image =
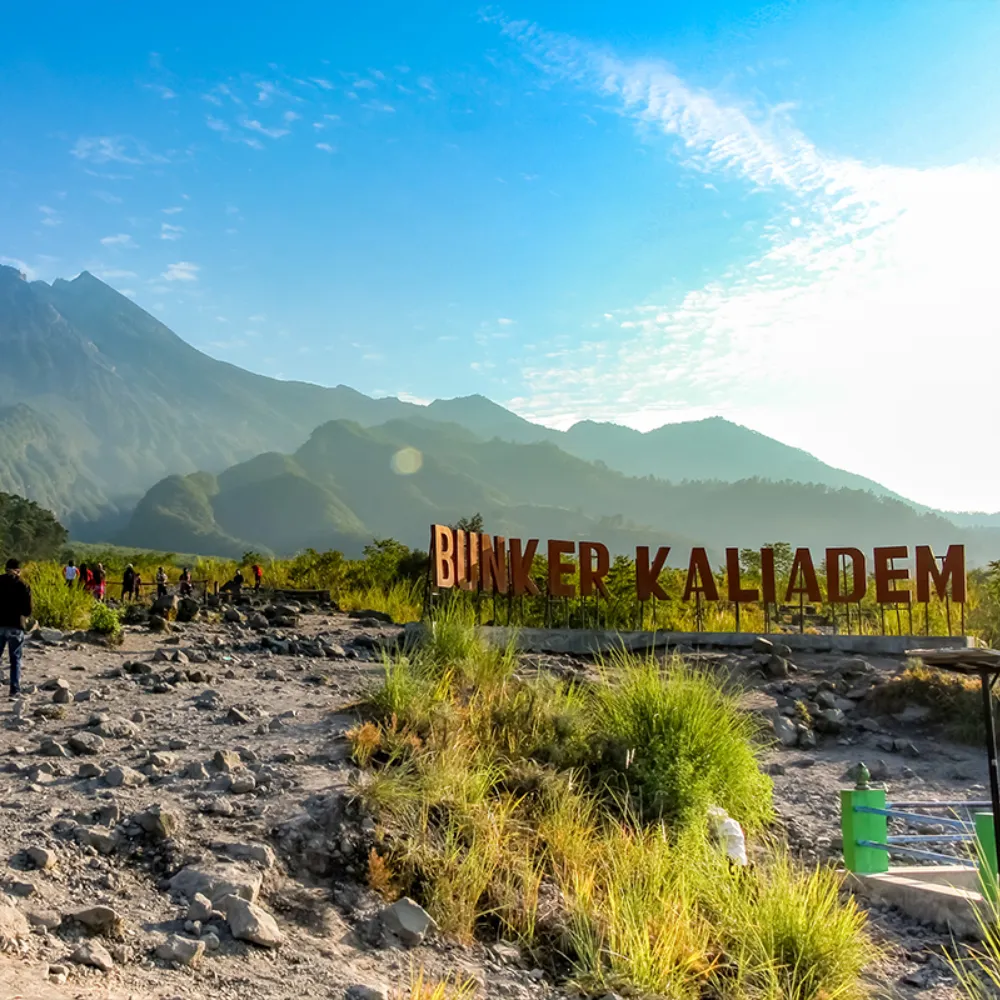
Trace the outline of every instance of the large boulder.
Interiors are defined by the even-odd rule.
[[[151,607],[152,614],[166,618],[170,612],[176,612],[178,605],[178,597],[174,594],[167,594],[156,598]]]
[[[200,612],[200,606],[198,601],[190,597],[185,596],[179,599],[177,606],[176,620],[182,623],[194,621],[198,616]]]

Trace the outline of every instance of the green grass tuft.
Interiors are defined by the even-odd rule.
[[[726,691],[714,677],[687,667],[678,657],[663,668],[654,658],[640,659],[622,654],[612,658],[605,668],[613,680],[596,696],[597,728],[605,742],[604,763],[610,785],[621,794],[627,795],[633,808],[646,820],[664,819],[676,825],[702,820],[709,806],[721,806],[749,830],[758,830],[772,819],[771,782],[760,770],[758,759],[760,729],[750,716],[740,710],[737,696]]]
[[[91,610],[96,602],[86,591],[76,586],[68,587],[58,566],[50,563],[35,563],[26,567],[24,576],[32,591],[33,614],[41,626],[68,631],[87,627],[90,621]]]

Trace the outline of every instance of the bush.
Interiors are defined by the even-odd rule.
[[[104,636],[113,641],[120,641],[122,634],[121,620],[117,611],[99,602],[95,601],[91,610],[90,623],[90,630]]]
[[[597,694],[597,729],[605,740],[603,755],[604,772],[611,789],[628,798],[631,807],[645,820],[663,819],[679,825],[702,821],[709,805],[719,805],[748,829],[760,830],[772,817],[770,780],[760,772],[756,742],[760,728],[747,713],[740,710],[737,697],[725,691],[715,678],[685,666],[679,657],[663,670],[654,658],[638,659],[624,654],[614,657],[608,666],[618,678]]]
[[[735,699],[710,677],[675,664],[664,674],[655,663],[624,658],[615,664],[621,675],[592,688],[517,674],[513,651],[488,649],[456,616],[444,622],[412,656],[387,661],[384,682],[367,703],[371,717],[349,733],[361,774],[358,791],[379,823],[380,845],[369,858],[369,882],[387,895],[410,894],[423,903],[445,933],[467,942],[475,937],[521,939],[537,962],[562,971],[574,987],[591,994],[655,995],[678,1000],[849,1000],[861,997],[860,972],[871,952],[856,905],[840,903],[835,874],[801,869],[780,852],[749,870],[732,871],[721,847],[710,840],[704,805],[716,802],[756,829],[770,816],[770,783],[756,768],[753,725],[740,716]],[[608,744],[597,736],[610,723],[626,756],[621,769],[608,765]],[[635,808],[653,799],[658,807],[643,815]]]
[[[33,615],[41,626],[68,631],[85,627],[89,622],[91,609],[95,602],[91,595],[77,586],[69,587],[65,582],[60,569],[56,564],[36,563],[26,567],[24,576],[32,591]]]

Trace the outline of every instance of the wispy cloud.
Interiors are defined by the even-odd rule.
[[[170,215],[174,215],[183,212],[183,207],[179,206],[172,206],[161,210],[162,214]]]
[[[21,259],[0,255],[0,265],[4,265],[16,268],[25,275],[28,280],[36,280],[38,276],[37,271]]]
[[[183,261],[169,264],[161,276],[165,280],[171,282],[177,281],[186,282],[193,282],[197,280],[200,267],[196,264],[190,262]]]
[[[335,147],[328,143],[322,142],[316,144],[316,148],[327,153],[333,153],[336,151]]]
[[[41,220],[42,225],[49,227],[54,227],[58,226],[63,222],[60,213],[55,209],[46,205],[39,205],[39,211],[42,217]]]
[[[122,198],[106,191],[92,191],[92,196],[108,204],[120,204],[124,201]]]
[[[151,90],[158,94],[163,100],[170,100],[176,98],[177,94],[171,88],[158,84],[144,84],[143,86],[147,89]]]
[[[289,130],[284,128],[269,128],[264,126],[260,121],[246,117],[240,118],[240,125],[245,128],[271,138],[279,138],[289,134]]]
[[[584,416],[622,421],[646,429],[672,419],[720,413],[818,453],[828,461],[875,477],[922,502],[947,504],[950,486],[930,483],[920,464],[906,459],[889,467],[883,446],[869,434],[872,425],[898,426],[897,397],[874,390],[879,385],[904,387],[906,400],[937,399],[944,385],[962,385],[964,418],[970,427],[990,425],[991,373],[1000,359],[995,333],[995,273],[992,235],[1000,226],[1000,168],[982,162],[924,169],[868,165],[850,157],[823,152],[793,124],[788,107],[738,106],[685,82],[668,66],[655,60],[629,60],[522,22],[500,22],[501,28],[548,77],[593,93],[603,108],[613,107],[646,135],[672,140],[675,159],[695,173],[739,181],[751,190],[767,189],[784,203],[763,219],[758,253],[683,294],[610,307],[586,342],[572,348],[554,342],[540,359],[525,358],[523,374],[531,393],[511,402],[520,412],[555,424]],[[976,464],[975,445],[956,440],[948,421],[926,420],[913,447]],[[996,509],[1000,475],[983,478],[978,503]],[[858,391],[862,370],[874,389],[863,406]],[[717,205],[718,193],[708,187],[703,195]]]
[[[95,275],[103,280],[131,279],[138,277],[135,272],[127,270],[110,268],[93,269]]]
[[[161,223],[160,240],[175,241],[181,239],[185,231],[184,227],[165,223]]]
[[[136,245],[131,235],[119,233],[121,234],[112,235],[101,238],[100,243],[105,246],[117,246],[127,248],[134,248]]]
[[[96,164],[115,162],[134,165],[164,163],[168,162],[167,156],[151,151],[143,142],[127,136],[85,136],[78,139],[71,151],[72,155],[78,159]]]

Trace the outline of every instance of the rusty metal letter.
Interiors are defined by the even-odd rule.
[[[876,587],[876,601],[881,604],[910,604],[911,598],[910,590],[898,590],[892,585],[895,581],[909,580],[909,570],[905,567],[891,568],[892,561],[896,559],[905,559],[909,556],[907,546],[876,547],[873,552],[874,560],[874,572]]]
[[[482,584],[482,589],[487,592],[497,592],[501,594],[506,594],[508,590],[507,566],[505,542],[503,536],[496,536],[492,540],[490,535],[483,533],[480,537],[480,568]]]
[[[860,549],[850,547],[826,549],[826,572],[828,595],[828,601],[832,603],[856,603],[863,599],[867,591],[867,572],[865,555]],[[851,564],[851,588],[846,592],[841,590],[841,581],[840,561],[842,557],[849,559]]]
[[[738,548],[726,548],[726,554],[728,599],[732,602],[741,603],[757,602],[760,596],[758,588],[741,588],[741,574]]]
[[[432,525],[432,531],[434,562],[434,587],[441,589],[447,589],[455,586],[456,580],[455,549],[455,534],[453,529],[445,525]]]
[[[951,581],[951,600],[960,604],[965,603],[967,595],[965,553],[965,545],[950,545],[940,568],[930,546],[916,546],[915,568],[917,600],[921,602],[928,602],[930,598],[930,586],[932,579],[937,597],[944,599],[948,593],[948,582]]]
[[[767,603],[777,603],[775,558],[773,548],[763,548],[760,550],[761,560],[762,590],[762,600]]]
[[[609,551],[604,544],[596,542],[579,542],[580,590],[582,596],[587,597],[591,596],[595,588],[605,599],[609,596],[604,580],[610,569],[610,558]],[[593,563],[596,554],[596,567]]]
[[[513,595],[520,596],[525,594],[536,595],[540,592],[531,575],[532,565],[538,546],[538,539],[530,539],[523,551],[521,539],[509,539],[509,563]]]
[[[785,602],[790,602],[795,595],[803,594],[811,603],[822,603],[822,595],[817,576],[810,552],[807,548],[797,548],[794,556],[785,597]]]
[[[476,532],[469,532],[467,546],[468,574],[468,590],[479,590],[481,585],[480,570],[480,534]]]
[[[637,598],[641,603],[652,597],[665,601],[669,599],[659,582],[659,576],[662,571],[670,551],[670,547],[660,547],[651,566],[648,546],[637,546],[635,563],[636,569],[636,576]]]
[[[709,601],[718,601],[719,597],[716,582],[704,547],[692,548],[688,573],[682,600],[687,601],[700,593]]]
[[[575,597],[575,589],[572,583],[563,581],[563,577],[572,573],[576,567],[570,562],[564,562],[561,557],[574,553],[576,546],[572,541],[560,540],[549,540],[547,546],[548,574],[548,594],[553,597]]]

